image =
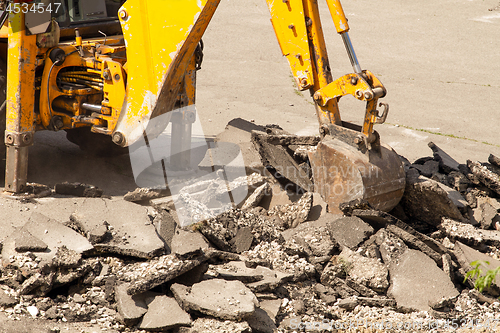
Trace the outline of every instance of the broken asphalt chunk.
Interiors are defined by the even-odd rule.
[[[39,266],[52,265],[52,261],[56,254],[59,247],[63,246],[80,254],[87,254],[94,248],[87,239],[72,229],[39,213],[34,212],[26,224],[22,228],[32,235],[36,235],[39,240],[46,244],[48,248],[43,252],[37,252],[36,255],[40,260]],[[14,256],[18,253],[15,249],[15,238],[12,239],[8,238],[3,242],[2,257],[7,258]]]
[[[434,159],[439,162],[439,164],[441,168],[446,173],[448,173],[452,171],[458,171],[459,167],[459,163],[444,151],[435,144],[433,142],[429,142],[428,145],[432,150],[434,155]]]
[[[474,247],[478,247],[482,245],[492,245],[496,247],[500,246],[500,231],[494,230],[488,230],[478,229],[469,224],[461,223],[450,219],[444,218],[438,227],[446,236],[452,240],[457,240],[464,243]]]
[[[200,232],[196,231],[185,230],[181,228],[176,228],[171,243],[171,252],[181,255],[181,256],[199,251],[199,250],[208,248],[210,246],[206,239]]]
[[[373,227],[366,223],[358,217],[342,217],[327,223],[330,236],[337,241],[340,246],[344,246],[349,248],[354,249],[361,243],[372,235],[374,231]]]
[[[122,283],[115,285],[115,298],[118,311],[123,319],[124,323],[129,326],[137,324],[142,317],[148,310],[143,294],[131,295],[127,294],[128,283]]]
[[[271,188],[269,184],[267,182],[262,185],[256,188],[254,192],[246,199],[241,209],[243,210],[251,208],[257,206],[265,195],[270,192]]]
[[[117,277],[122,280],[130,283],[127,289],[128,295],[133,295],[147,291],[157,286],[169,281],[199,265],[209,259],[210,256],[200,251],[197,255],[192,254],[189,259],[182,259],[176,254],[165,255],[151,260],[145,263],[135,263],[122,270],[117,273]]]
[[[470,247],[465,245],[458,241],[455,242],[454,253],[460,266],[460,272],[465,278],[465,274],[473,269],[471,263],[475,261],[482,261],[483,263],[479,266],[482,271],[481,276],[484,276],[488,270],[493,270],[500,267],[500,261],[493,258]],[[500,277],[498,274],[494,280],[490,288],[485,288],[485,291],[493,296],[500,296]],[[468,278],[471,280],[472,284],[476,281],[476,277],[473,276]],[[485,263],[488,261],[489,265]]]
[[[91,198],[100,197],[103,195],[103,191],[95,186],[87,184],[77,183],[71,183],[65,182],[63,183],[56,184],[54,189],[56,194],[68,195],[80,197],[93,197]]]
[[[357,216],[374,227],[377,228],[386,228],[390,225],[393,225],[413,236],[439,254],[447,253],[448,251],[441,243],[426,235],[417,231],[397,218],[388,213],[374,210],[353,210],[353,216]],[[413,243],[412,248],[416,249],[421,247],[424,248],[419,242],[413,239],[413,237],[406,236],[405,242]]]
[[[269,135],[263,132],[253,131],[252,134],[252,140],[261,157],[262,162],[265,167],[273,173],[277,180],[285,186],[295,185],[306,191],[312,191],[313,185],[308,175],[293,158],[284,146],[272,144],[267,141]]]
[[[466,221],[459,209],[464,208],[467,204],[465,200],[461,197],[460,193],[440,183],[414,173],[410,170],[407,174],[406,188],[401,203],[405,212],[409,217],[426,222],[435,226],[440,223],[442,217],[446,217],[461,221]]]
[[[82,257],[81,253],[79,253],[73,250],[69,249],[65,245],[58,247],[55,255],[52,260],[52,265],[55,267],[67,267],[74,268],[78,267],[81,263]]]
[[[345,246],[341,253],[337,258],[337,262],[345,266],[347,276],[351,278],[356,282],[377,292],[382,293],[386,291],[389,286],[388,275],[388,271],[386,267],[376,259],[368,258],[356,253]]]
[[[301,197],[296,203],[275,206],[268,211],[268,216],[278,216],[283,224],[283,226],[285,229],[298,227],[297,226],[301,223],[306,221],[312,206],[312,199],[313,197],[311,192],[305,192]]]
[[[444,298],[452,298],[458,296],[459,292],[455,288],[448,276],[437,266],[435,262],[423,253],[412,249],[407,249],[400,257],[397,264],[393,264],[389,265],[390,279],[390,286],[388,290],[388,296],[396,300],[399,307],[423,311],[430,311],[429,302],[437,302]]]
[[[164,250],[164,244],[157,235],[155,228],[152,224],[148,214],[147,208],[133,203],[121,200],[112,200],[100,198],[87,198],[83,202],[72,215],[72,219],[80,228],[85,234],[89,235],[96,231],[96,228],[102,228],[103,221],[106,221],[110,236],[105,238],[94,246],[100,253],[109,253],[129,256],[141,258],[150,258]]]
[[[11,235],[15,240],[15,250],[18,252],[44,252],[49,246],[38,238],[34,236],[25,229],[21,228],[17,230],[17,236],[16,232]]]
[[[205,317],[200,317],[194,321],[191,328],[185,331],[178,331],[178,333],[217,333],[221,332],[242,333],[253,333],[252,329],[246,321],[239,322],[224,320],[220,320],[215,318]]]
[[[147,312],[138,326],[139,329],[149,331],[164,331],[186,326],[190,326],[192,322],[190,315],[182,309],[174,298],[163,295],[154,296],[153,302],[149,303]]]
[[[500,168],[500,158],[492,154],[490,154],[488,160],[488,162]]]
[[[259,303],[256,297],[251,290],[246,287],[241,281],[228,281],[220,279],[204,280],[196,284],[189,288],[179,284],[172,285],[171,289],[177,301],[183,309],[190,311],[197,311],[217,318],[229,320],[242,320],[251,316],[254,312]]]
[[[129,192],[125,194],[123,198],[125,201],[136,202],[147,200],[150,200],[160,198],[165,196],[168,194],[167,190],[162,189],[146,188],[137,188],[133,191]]]
[[[468,160],[467,165],[470,169],[473,174],[485,185],[490,189],[500,195],[500,179],[499,172],[498,168],[490,165],[484,164],[480,162],[475,162]]]

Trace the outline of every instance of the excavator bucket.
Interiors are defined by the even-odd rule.
[[[389,211],[397,205],[403,195],[405,184],[405,171],[401,160],[395,151],[385,145],[372,145],[371,149],[355,143],[351,144],[344,137],[340,140],[327,134],[320,142],[315,151],[309,152],[309,158],[312,168],[315,191],[321,194],[327,203],[331,213],[340,213],[339,204],[357,199],[363,199],[367,201],[377,210]]]

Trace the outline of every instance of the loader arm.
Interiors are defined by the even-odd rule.
[[[119,16],[127,48],[127,57],[128,79],[127,96],[117,125],[113,133],[113,142],[124,147],[128,146],[136,141],[146,133],[151,137],[160,134],[168,124],[169,116],[165,120],[152,122],[150,120],[173,110],[189,64],[198,45],[218,5],[221,0],[177,0],[173,1],[155,0],[128,0],[119,11]],[[186,88],[194,90],[194,86]]]

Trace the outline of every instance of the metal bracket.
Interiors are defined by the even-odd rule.
[[[15,133],[13,132],[5,131],[5,143],[7,146],[22,147],[27,147],[33,145],[33,142],[34,132]]]
[[[384,108],[381,114],[380,113],[377,109],[377,111],[376,124],[381,124],[385,123],[386,120],[388,115],[389,109],[389,105],[386,103],[381,102],[379,105],[380,106]]]

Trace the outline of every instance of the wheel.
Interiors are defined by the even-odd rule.
[[[126,154],[128,152],[128,148],[121,147],[113,143],[111,137],[107,135],[96,133],[91,132],[89,127],[81,127],[79,128],[72,129],[65,131],[67,132],[66,136],[69,141],[77,145],[84,151],[89,153],[93,155],[105,157],[106,156],[114,156]]]
[[[6,149],[4,141],[6,125],[6,104],[3,103],[6,101],[7,71],[6,63],[0,58],[0,106],[4,106],[0,108],[0,162],[5,158],[5,153]]]

